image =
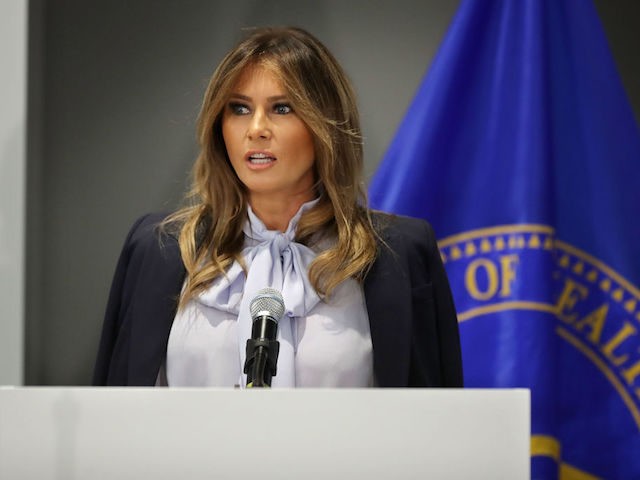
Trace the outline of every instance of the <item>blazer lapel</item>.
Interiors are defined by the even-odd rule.
[[[370,325],[374,359],[374,371],[378,385],[382,387],[403,387],[408,385],[410,359],[411,303],[411,284],[407,271],[401,263],[404,258],[398,238],[384,233],[382,236],[387,245],[379,244],[379,254],[364,282],[364,290]]]
[[[175,315],[180,292],[185,278],[185,272],[177,242],[173,237],[164,236],[160,242],[157,237],[152,239],[156,244],[144,258],[142,272],[144,272],[139,280],[139,288],[132,306],[131,344],[130,357],[128,377],[128,383],[135,385],[154,385],[161,365],[165,357],[168,338]]]

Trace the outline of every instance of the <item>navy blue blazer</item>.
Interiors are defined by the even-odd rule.
[[[461,354],[457,319],[448,281],[442,264],[433,230],[427,222],[406,217],[374,213],[374,223],[383,241],[379,246],[379,254],[363,283],[372,339],[374,372],[378,385],[382,387],[461,387],[463,382]],[[168,339],[185,273],[176,239],[169,235],[159,233],[156,227],[165,216],[151,213],[139,219],[129,232],[117,266],[110,293],[93,378],[93,385],[117,385],[150,386],[155,384],[158,372],[165,358]]]

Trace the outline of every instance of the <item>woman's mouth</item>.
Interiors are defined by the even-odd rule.
[[[254,153],[248,154],[248,160],[251,165],[260,166],[267,165],[277,160],[271,153],[258,152]]]

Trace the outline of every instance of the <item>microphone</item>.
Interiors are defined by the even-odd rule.
[[[270,387],[272,377],[276,375],[276,369],[279,350],[279,343],[276,339],[278,322],[284,313],[285,307],[281,293],[277,290],[269,288],[262,288],[250,302],[250,311],[253,323],[251,339],[246,340],[246,358],[243,372],[247,375],[247,388],[264,387]]]

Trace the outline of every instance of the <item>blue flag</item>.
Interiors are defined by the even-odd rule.
[[[640,136],[591,0],[463,0],[439,51],[369,188],[373,208],[428,219],[439,235],[441,254],[449,275],[459,317],[466,387],[529,387],[532,394],[532,478],[640,478],[640,186]]]

